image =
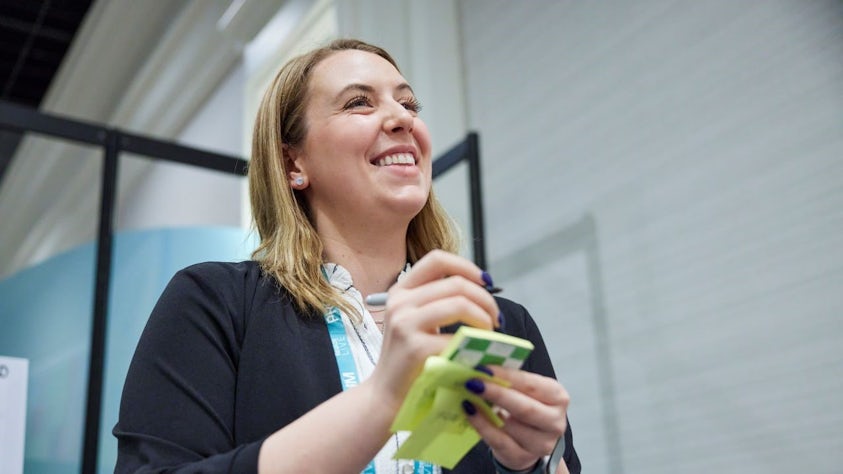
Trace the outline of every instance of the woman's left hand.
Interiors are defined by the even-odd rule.
[[[482,387],[480,395],[498,408],[499,415],[504,422],[504,427],[498,428],[479,412],[467,418],[489,446],[498,462],[512,470],[520,470],[532,468],[539,459],[552,452],[559,438],[563,436],[567,427],[567,410],[569,403],[569,394],[557,380],[525,371],[495,366],[491,368],[495,376],[508,380],[512,385],[508,388],[493,383],[471,382],[473,390]]]

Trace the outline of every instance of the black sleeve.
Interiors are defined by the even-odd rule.
[[[166,288],[154,309],[142,334],[127,375],[120,406],[119,419],[113,431],[118,440],[117,473],[164,472],[183,473],[256,472],[258,454],[262,440],[236,446],[234,442],[234,403],[240,342],[244,307],[244,283],[217,267],[205,265],[191,267],[176,274]]]

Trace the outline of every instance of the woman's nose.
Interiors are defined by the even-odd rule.
[[[412,132],[413,130],[414,117],[411,112],[398,102],[390,106],[387,117],[384,122],[384,127],[385,131],[393,133],[402,132],[400,131]]]

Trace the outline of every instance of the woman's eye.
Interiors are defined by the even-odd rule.
[[[409,99],[402,101],[402,105],[408,110],[412,112],[417,113],[421,111],[422,107],[421,103],[414,97]]]
[[[370,106],[371,104],[369,99],[365,96],[356,96],[348,101],[343,108],[347,109]]]

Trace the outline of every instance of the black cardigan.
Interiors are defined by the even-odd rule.
[[[115,472],[243,473],[256,472],[259,449],[264,439],[342,390],[334,353],[323,317],[304,317],[295,310],[288,295],[273,279],[265,276],[254,261],[235,263],[204,263],[185,268],[173,277],[157,303],[142,334],[127,375],[117,423],[112,432],[118,438],[118,455]],[[507,333],[530,340],[537,346],[523,368],[555,378],[540,332],[524,307],[500,297],[497,302],[505,316]],[[494,473],[487,446],[482,441],[450,472],[459,473]],[[572,474],[580,472],[579,461],[574,451],[569,428],[566,434],[568,448],[565,457]]]

